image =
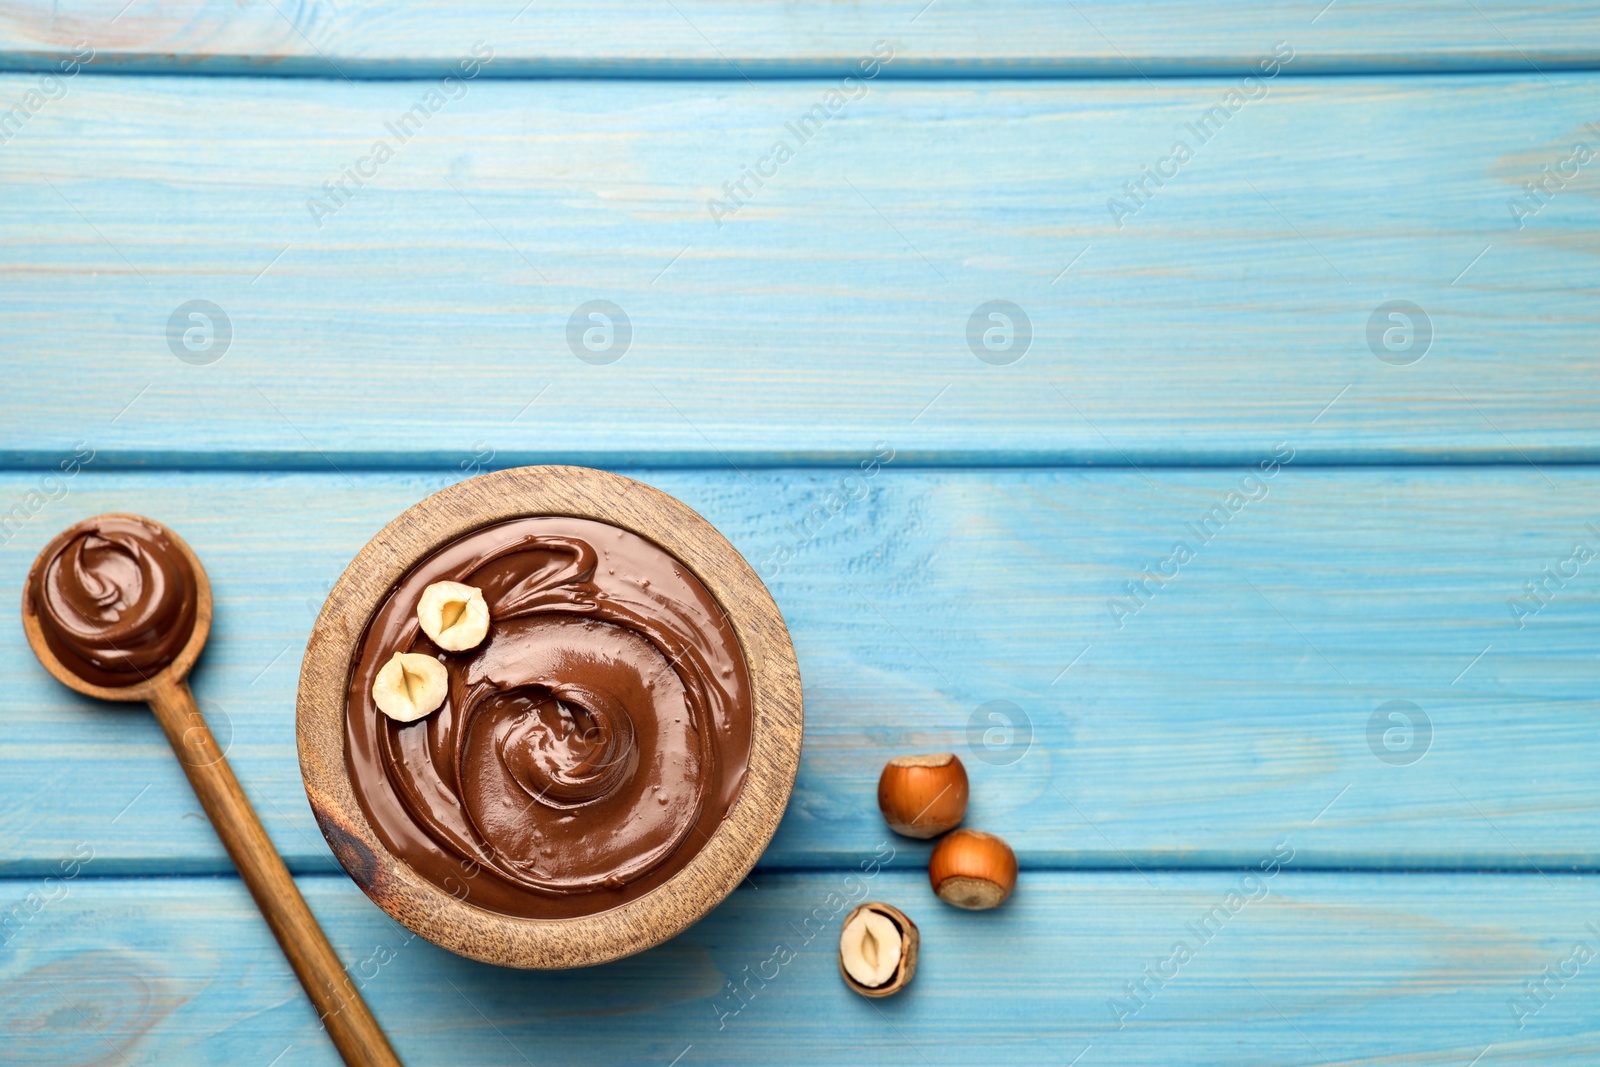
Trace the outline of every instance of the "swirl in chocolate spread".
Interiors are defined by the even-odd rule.
[[[638,535],[595,521],[561,516],[510,520],[469,533],[433,552],[401,579],[376,611],[355,651],[348,692],[347,757],[353,788],[369,820],[391,852],[432,883],[488,910],[524,917],[558,918],[598,913],[641,896],[680,871],[704,845],[735,803],[744,780],[751,740],[751,685],[736,633],[708,589],[676,559]],[[396,651],[434,655],[447,665],[450,694],[439,711],[411,724],[393,721],[377,711],[370,692],[377,672]],[[415,610],[423,589],[440,580],[481,588],[492,617],[487,639],[467,652],[442,652],[421,630]]]
[[[24,609],[37,618],[47,645],[64,667],[83,680],[105,687],[122,687],[145,682],[176,659],[193,633],[197,614],[198,586],[190,561],[163,527],[138,517],[114,515],[86,519],[63,532],[44,550],[29,578]]]

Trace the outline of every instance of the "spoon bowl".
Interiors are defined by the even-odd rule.
[[[122,519],[143,523],[160,530],[169,538],[187,562],[195,581],[197,602],[194,626],[187,640],[172,662],[142,682],[124,686],[103,686],[80,677],[62,662],[48,642],[30,591],[36,575],[85,524],[81,523],[60,534],[43,549],[31,567],[25,581],[22,615],[23,628],[32,651],[53,677],[80,694],[107,701],[149,703],[159,688],[166,688],[185,679],[197,660],[208,638],[213,616],[212,592],[208,577],[198,557],[187,543],[173,531],[150,519],[130,513],[108,513],[91,520]]]

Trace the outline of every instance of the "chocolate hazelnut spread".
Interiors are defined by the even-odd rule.
[[[24,610],[37,618],[47,645],[64,667],[87,682],[106,687],[125,687],[147,681],[177,658],[194,631],[199,591],[190,561],[162,526],[136,517],[110,515],[92,518],[74,525],[56,537],[41,555],[25,591]]]
[[[650,541],[614,526],[586,519],[546,516],[505,521],[467,534],[425,556],[381,602],[356,647],[347,694],[346,752],[352,787],[372,826],[391,852],[428,881],[478,907],[514,916],[557,919],[593,914],[639,898],[685,867],[731,810],[744,782],[751,740],[751,695],[747,666],[733,627],[710,592],[686,567]],[[448,697],[438,711],[412,723],[400,723],[378,712],[371,693],[377,672],[397,652],[435,655],[449,671]],[[449,580],[482,589],[492,619],[486,640],[465,652],[443,652],[420,629],[416,607],[425,587]]]

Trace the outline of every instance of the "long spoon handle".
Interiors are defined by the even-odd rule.
[[[389,1042],[354,985],[303,898],[197,708],[186,681],[159,681],[148,700],[218,835],[316,1009],[333,1042],[349,1067],[402,1067]]]

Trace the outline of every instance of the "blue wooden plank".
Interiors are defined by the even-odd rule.
[[[1246,463],[1287,437],[1304,463],[1600,461],[1600,366],[1590,355],[1597,321],[1587,243],[1600,211],[1572,145],[1594,142],[1594,74],[1274,80],[1202,143],[1191,128],[1229,100],[1238,80],[872,83],[758,188],[744,176],[828,92],[816,82],[473,82],[403,145],[388,129],[426,90],[419,83],[213,78],[74,78],[3,146],[0,171],[14,209],[0,219],[0,343],[18,356],[0,403],[0,462],[44,466],[89,434],[104,466],[459,467],[488,445],[501,463],[557,458],[606,465],[849,463],[889,439],[904,464]],[[1020,361],[1000,366],[1022,343],[979,311],[992,300],[1013,301],[1028,315],[1033,337]],[[625,353],[615,329],[584,342],[592,300],[619,304],[632,327]],[[228,347],[188,316],[196,299],[220,305],[229,323]],[[1396,299],[1420,305],[1430,326],[1424,338],[1381,310]],[[0,101],[25,97],[37,76],[0,76]],[[356,189],[341,172],[364,158],[378,175]],[[399,149],[381,168],[369,152],[381,137]],[[1142,176],[1149,165],[1178,173],[1158,188]],[[1195,150],[1180,168],[1170,154],[1179,138]]]
[[[635,958],[587,971],[549,974],[507,971],[463,960],[414,938],[377,910],[342,875],[300,879],[307,897],[402,1056],[411,1064],[908,1064],[1102,1064],[1289,1065],[1394,1062],[1441,1065],[1592,1064],[1596,1045],[1592,968],[1600,950],[1593,877],[1520,875],[1226,874],[1072,874],[1024,871],[1016,896],[995,913],[963,913],[935,901],[920,875],[880,873],[868,881],[841,871],[761,876],[676,940]],[[0,958],[0,1059],[11,1062],[248,1063],[338,1063],[245,891],[235,879],[97,879],[85,876],[62,884],[0,882],[0,905],[7,911],[33,894],[57,896],[19,924]],[[842,987],[834,954],[845,901],[866,896],[895,903],[921,926],[922,950],[913,986],[885,1002],[868,1002]],[[1179,941],[1192,955],[1175,963]]]
[[[361,77],[430,76],[454,62],[476,40],[492,44],[496,58],[489,76],[570,75],[744,78],[837,75],[877,39],[889,41],[903,58],[891,76],[1104,75],[1138,77],[1243,70],[1276,39],[1296,42],[1304,71],[1553,70],[1600,61],[1600,20],[1592,5],[1575,2],[1528,4],[1483,0],[1468,7],[1418,0],[1382,4],[1349,0],[1334,5],[1248,0],[1223,6],[1186,0],[1123,5],[1110,0],[1004,0],[994,3],[733,3],[726,0],[681,0],[669,5],[619,0],[601,4],[541,3],[531,8],[521,0],[390,4],[380,8],[315,5],[219,5],[193,0],[124,6],[124,0],[76,0],[66,4],[29,0],[0,11],[0,66],[16,69],[49,64],[92,41],[97,63],[111,70]]]
[[[1397,469],[1237,471],[900,471],[897,460],[857,483],[835,471],[631,472],[688,502],[720,528],[766,578],[793,632],[806,692],[807,736],[795,799],[764,863],[768,869],[843,865],[882,837],[873,791],[882,762],[900,753],[954,749],[973,776],[972,824],[1005,834],[1030,867],[1234,867],[1294,828],[1300,868],[1599,868],[1600,821],[1593,771],[1598,762],[1595,564],[1574,556],[1575,544],[1600,551],[1596,468]],[[148,512],[180,530],[206,561],[218,599],[217,625],[194,685],[279,847],[298,871],[334,869],[305,803],[292,734],[297,665],[316,610],[348,559],[391,517],[441,484],[440,475],[95,474],[93,461],[0,546],[0,604],[16,605],[27,563],[54,531],[83,516],[112,509]],[[3,871],[39,873],[79,840],[91,842],[106,873],[217,872],[228,866],[152,719],[135,709],[92,704],[57,685],[32,661],[15,620],[0,629],[0,800]],[[0,475],[0,516],[43,484],[39,475]],[[1407,734],[1390,701],[1414,704],[1429,727]],[[903,863],[921,864],[927,846],[906,844]],[[1178,540],[1195,551],[1186,564],[1171,559]],[[1212,509],[1239,506],[1218,531]]]

